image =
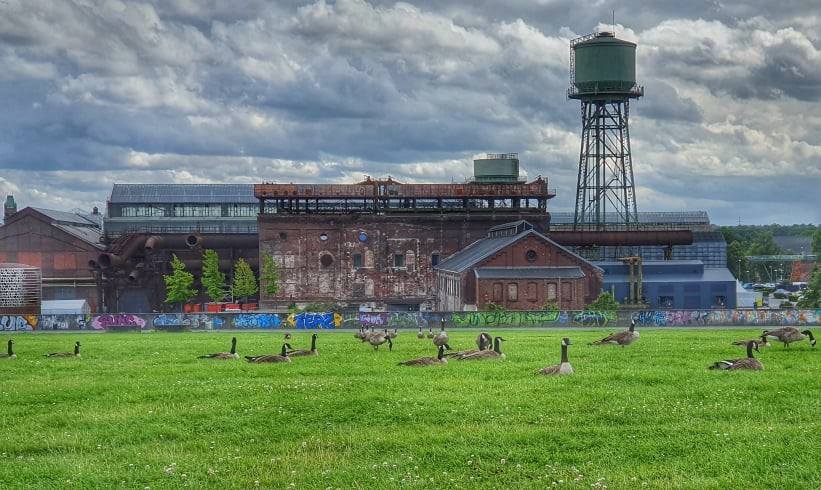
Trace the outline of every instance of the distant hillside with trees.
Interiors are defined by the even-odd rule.
[[[768,263],[752,262],[746,258],[750,256],[783,255],[795,255],[799,253],[795,250],[783,250],[776,242],[775,237],[807,237],[810,241],[809,249],[802,250],[806,254],[813,254],[821,257],[821,227],[813,225],[774,225],[744,225],[719,227],[727,243],[727,265],[734,275],[744,282],[774,282],[778,278],[789,278],[791,262]]]

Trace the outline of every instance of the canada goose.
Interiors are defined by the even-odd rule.
[[[810,330],[798,331],[798,329],[794,327],[784,327],[774,330],[765,330],[762,335],[768,338],[783,342],[783,343],[786,348],[790,343],[802,340],[808,337],[812,347],[816,346],[816,340]]]
[[[751,339],[734,341],[731,345],[742,346],[746,346],[749,342],[754,341],[758,343],[758,347],[768,347],[771,345],[767,338],[763,333],[759,339]]]
[[[469,360],[492,359],[500,359],[504,360],[506,358],[505,354],[501,352],[499,343],[506,340],[498,336],[494,338],[494,350],[483,350],[471,353],[458,358],[460,360]]]
[[[419,330],[417,336],[418,339],[424,339],[425,337],[425,335],[423,331],[422,332],[422,328],[420,325]]]
[[[74,352],[59,352],[47,354],[43,356],[50,357],[81,357],[80,352],[80,348],[81,344],[78,340],[74,345]]]
[[[316,342],[318,334],[314,333],[312,337],[310,350],[301,349],[299,350],[292,350],[286,353],[289,357],[298,356],[317,356]]]
[[[437,357],[423,357],[410,360],[398,363],[399,365],[414,366],[418,366],[441,365],[447,364],[447,358],[444,357],[445,346],[443,345],[438,347],[438,353]]]
[[[291,337],[291,333],[285,333],[284,335],[284,339],[286,340],[290,340],[292,336]]]
[[[386,331],[388,337],[392,339],[395,339],[397,336],[398,335],[397,328],[395,328],[393,332],[388,332]]]
[[[445,322],[443,317],[441,324],[441,330],[434,336],[432,340],[434,344],[438,347],[445,346],[447,350],[452,350],[448,344],[449,338],[448,334],[445,330]]]
[[[754,340],[747,343],[747,357],[742,358],[718,361],[709,366],[709,369],[732,370],[739,370],[743,369],[750,370],[762,370],[763,366],[761,362],[753,357],[753,349],[758,350],[758,343]]]
[[[392,350],[392,341],[387,332],[387,330],[381,332],[375,332],[368,336],[367,340],[369,344],[373,346],[374,350],[378,350],[379,346],[387,342],[389,346],[389,350],[393,351]]]
[[[210,359],[237,359],[240,357],[236,352],[236,347],[237,341],[236,337],[232,337],[231,344],[232,344],[230,352],[221,352],[209,354],[198,356],[198,358],[203,359],[207,358]]]
[[[633,319],[629,328],[630,329],[613,333],[602,339],[591,343],[590,345],[615,344],[621,345],[623,347],[632,343],[639,338],[639,332],[635,331],[635,322]]]
[[[490,346],[493,342],[492,336],[486,332],[481,332],[476,339],[476,344],[479,350],[484,350]]]
[[[486,338],[484,337],[484,333],[477,336],[478,349],[470,349],[459,351],[451,352],[444,355],[447,357],[456,358],[460,358],[465,356],[471,354],[482,351],[486,349],[488,345],[492,344],[492,340],[488,333]]]
[[[432,327],[429,326],[429,332],[427,334],[427,338],[434,338],[434,333],[432,331]]]
[[[8,342],[7,354],[4,354],[0,353],[0,358],[15,358],[16,356],[13,351],[13,347],[14,341],[11,339],[9,339]]]
[[[556,365],[545,367],[538,371],[537,374],[546,375],[565,375],[574,374],[574,371],[568,360],[567,351],[567,346],[572,344],[569,338],[563,338],[561,344],[561,363]]]
[[[255,356],[245,356],[246,360],[250,363],[273,363],[292,362],[288,355],[287,350],[292,348],[289,343],[284,343],[281,350],[281,354],[271,354]]]

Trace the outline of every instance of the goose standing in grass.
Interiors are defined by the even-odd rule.
[[[290,357],[299,356],[315,356],[318,354],[316,346],[316,342],[318,335],[314,333],[311,340],[311,346],[310,350],[303,349],[287,351],[287,355]]]
[[[443,345],[438,347],[438,355],[435,357],[423,357],[402,362],[399,363],[399,365],[411,366],[418,366],[441,365],[447,364],[447,358],[444,357],[445,346]]]
[[[545,367],[538,371],[537,374],[546,375],[567,375],[574,374],[574,371],[568,360],[567,349],[568,345],[572,345],[569,338],[563,338],[561,344],[561,360],[560,364]]]
[[[483,350],[471,353],[458,358],[460,360],[471,360],[494,359],[499,359],[503,360],[506,358],[505,354],[500,351],[500,343],[506,340],[498,336],[494,338],[494,346],[493,350]]]
[[[423,333],[421,325],[417,334],[417,338],[419,339],[423,339],[425,338],[425,334]]]
[[[6,354],[1,354],[0,352],[0,359],[5,358],[16,358],[16,353],[15,355],[13,351],[13,347],[14,341],[11,339],[9,339],[7,345],[8,345]]]
[[[275,363],[292,362],[288,355],[287,351],[293,347],[288,343],[284,343],[281,350],[281,354],[271,354],[255,356],[245,356],[246,360],[250,363]]]
[[[635,331],[635,322],[633,319],[629,328],[630,329],[613,333],[602,339],[591,343],[590,345],[615,344],[620,345],[623,347],[632,343],[639,338],[639,332]]]
[[[465,356],[471,354],[478,352],[483,351],[493,342],[491,338],[488,333],[486,338],[484,333],[477,336],[478,349],[470,349],[459,351],[450,352],[444,355],[445,357],[456,358],[460,358]]]
[[[448,344],[449,338],[448,334],[445,330],[445,321],[442,317],[441,324],[441,328],[440,332],[436,333],[432,340],[437,347],[444,346],[448,350],[452,350]]]
[[[386,342],[388,345],[391,352],[393,343],[386,330],[382,332],[374,332],[367,336],[367,341],[372,347],[373,345],[374,350],[378,350],[378,347]]]
[[[386,331],[387,336],[391,339],[395,339],[397,337],[398,333],[397,328],[395,328],[393,332],[388,332]]]
[[[81,344],[78,340],[74,345],[74,352],[58,352],[46,354],[43,356],[50,357],[81,357],[80,352],[80,348]]]
[[[799,331],[796,327],[783,327],[775,330],[765,330],[762,335],[768,338],[782,342],[786,348],[790,343],[803,340],[808,337],[811,346],[815,348],[816,340],[810,330]]]
[[[430,339],[434,338],[434,334],[435,335],[432,331],[432,327],[429,326],[429,332],[427,334],[427,338],[431,338]]]
[[[198,356],[198,358],[203,359],[238,359],[239,357],[236,351],[237,340],[236,337],[232,337],[231,344],[231,348],[230,352],[221,352],[209,354]]]
[[[476,336],[476,344],[479,350],[484,350],[493,344],[493,340],[492,335],[486,332],[482,332]]]
[[[748,343],[753,341],[758,343],[758,347],[768,347],[771,345],[767,338],[763,333],[759,339],[751,339],[734,341],[731,345],[742,346],[746,346]]]
[[[763,366],[761,362],[753,357],[753,348],[758,353],[758,345],[757,341],[753,340],[747,343],[747,357],[742,358],[718,361],[709,366],[709,369],[732,370],[762,370]]]

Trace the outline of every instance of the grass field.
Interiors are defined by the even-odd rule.
[[[202,360],[197,355],[227,350],[236,334],[240,356],[279,352],[282,332],[43,334],[5,335],[0,340],[15,339],[16,359],[0,359],[0,487],[5,488],[395,488],[691,488],[695,489],[762,488],[821,488],[821,433],[817,420],[821,412],[821,352],[806,342],[760,348],[764,371],[731,372],[706,369],[715,360],[745,356],[745,349],[730,345],[735,340],[754,337],[761,330],[643,329],[639,341],[627,347],[587,345],[614,330],[503,330],[505,361],[451,361],[448,365],[417,368],[396,365],[400,361],[436,353],[429,339],[417,340],[416,332],[400,331],[391,353],[385,345],[377,351],[355,339],[352,332],[319,331],[318,357],[294,358],[290,364],[250,364],[242,360]],[[570,336],[569,358],[577,374],[558,378],[533,375],[539,368],[559,362],[561,337]],[[472,348],[477,331],[450,331],[453,349]],[[70,350],[75,340],[82,341],[82,358],[47,359],[43,353]],[[309,348],[311,331],[297,331],[290,342],[296,348]]]

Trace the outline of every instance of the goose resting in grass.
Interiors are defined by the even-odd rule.
[[[574,371],[568,360],[567,350],[567,346],[572,344],[569,338],[563,338],[561,344],[561,360],[560,364],[545,367],[538,371],[537,374],[546,375],[567,375],[574,374]]]
[[[311,346],[310,350],[303,349],[287,351],[287,355],[290,357],[299,356],[315,356],[318,354],[316,346],[317,334],[313,333],[311,341]]]
[[[763,333],[759,339],[751,339],[734,341],[731,345],[742,346],[746,346],[748,343],[753,341],[758,343],[758,347],[768,347],[771,345],[767,338]]]
[[[78,340],[74,345],[74,352],[60,352],[45,354],[46,357],[81,357],[80,352],[80,348],[81,344]]]
[[[775,330],[765,330],[762,335],[768,338],[782,342],[786,348],[790,343],[803,340],[808,337],[812,347],[816,346],[816,340],[810,330],[799,331],[796,327],[783,327]]]
[[[500,351],[500,343],[506,340],[497,336],[494,340],[494,350],[485,350],[474,352],[458,358],[460,360],[471,360],[494,359],[499,359],[503,360],[506,358],[505,354]]]
[[[590,345],[615,344],[620,345],[623,347],[632,343],[639,338],[639,332],[635,331],[635,321],[631,321],[631,324],[628,330],[613,333],[602,339],[591,343]]]
[[[450,352],[444,355],[451,358],[460,358],[465,356],[471,354],[482,351],[486,349],[488,345],[492,344],[492,338],[487,334],[481,333],[477,338],[478,345],[479,349],[469,349],[460,351]],[[487,337],[483,336],[487,335]]]
[[[236,337],[232,337],[231,344],[232,344],[230,352],[221,352],[209,354],[198,356],[198,358],[203,359],[238,359],[239,357],[236,351],[237,340]]]
[[[289,343],[284,343],[281,350],[281,354],[271,354],[255,356],[245,356],[246,360],[250,363],[276,363],[291,362],[291,360],[287,353],[288,350],[292,348]]]
[[[419,366],[442,365],[447,364],[447,358],[444,357],[445,346],[443,345],[438,347],[438,353],[437,357],[423,357],[402,362],[399,363],[399,365],[411,366]]]
[[[13,346],[14,342],[11,338],[8,341],[7,353],[5,354],[0,353],[0,359],[5,358],[15,358],[16,356],[13,351]]]
[[[733,359],[718,361],[709,366],[709,369],[732,370],[762,370],[763,366],[761,362],[753,357],[753,348],[758,353],[758,343],[754,340],[747,343],[747,357],[743,358]]]

